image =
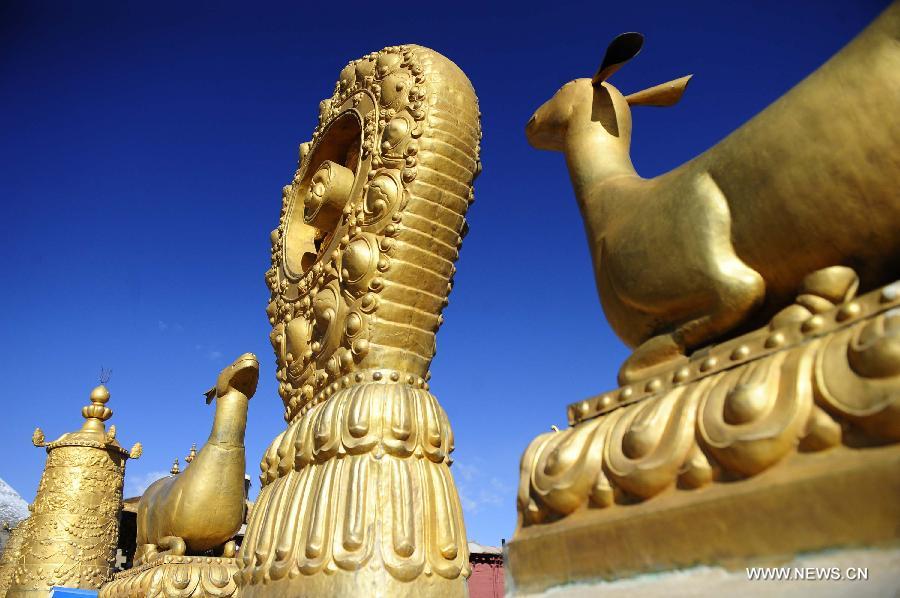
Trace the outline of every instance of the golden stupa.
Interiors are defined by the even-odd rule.
[[[90,404],[82,408],[83,424],[80,430],[64,434],[55,441],[46,444],[42,430],[37,427],[32,438],[35,446],[46,448],[48,456],[35,500],[29,507],[31,515],[14,529],[0,561],[0,595],[10,598],[34,598],[48,596],[54,586],[96,589],[111,578],[118,537],[119,517],[126,460],[141,456],[141,445],[137,442],[129,452],[117,443],[115,425],[106,430],[104,422],[112,416],[112,410],[106,405],[111,395],[103,384],[91,390]]]

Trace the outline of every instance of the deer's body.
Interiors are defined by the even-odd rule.
[[[534,114],[526,132],[535,147],[564,151],[586,228],[601,302],[614,331],[632,347],[650,342],[655,353],[679,354],[709,342],[754,318],[769,316],[794,298],[803,277],[826,266],[847,265],[858,271],[863,289],[885,283],[900,272],[900,3],[895,3],[854,41],[795,88],[707,152],[658,178],[642,179],[635,172],[628,156],[631,123],[629,104],[649,103],[646,91],[626,98],[605,81],[581,79],[568,84]],[[684,78],[673,101],[671,85],[663,103],[674,103],[687,83]]]

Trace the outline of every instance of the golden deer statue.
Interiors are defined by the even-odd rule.
[[[649,376],[695,349],[764,320],[792,301],[807,274],[836,264],[853,268],[859,275],[860,290],[870,290],[900,273],[900,156],[896,151],[900,128],[900,3],[894,3],[851,43],[796,87],[712,148],[671,171],[649,180],[638,176],[630,159],[631,105],[669,106],[679,101],[690,75],[626,96],[606,80],[639,51],[643,40],[639,33],[623,33],[612,42],[595,77],[571,80],[534,113],[525,130],[531,146],[564,153],[587,233],[600,300],[612,328],[635,351],[618,374],[622,384]],[[836,294],[853,281],[832,281]]]
[[[190,554],[198,555],[217,548],[225,557],[234,557],[235,543],[230,540],[239,530],[243,520],[245,501],[244,491],[245,461],[244,439],[249,401],[256,391],[259,367],[257,357],[246,352],[219,373],[216,385],[206,393],[207,403],[217,400],[213,427],[207,442],[183,472],[154,482],[143,495],[138,505],[136,565],[148,562],[163,554],[181,555]]]

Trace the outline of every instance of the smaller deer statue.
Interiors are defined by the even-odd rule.
[[[212,428],[207,442],[182,473],[177,472],[177,459],[171,476],[155,481],[145,492],[138,503],[136,565],[149,562],[163,555],[200,555],[213,550],[226,557],[235,557],[235,543],[231,539],[239,530],[244,519],[245,499],[245,453],[244,440],[249,402],[255,393],[258,380],[259,363],[254,353],[245,353],[220,372],[215,385],[205,393],[207,405],[216,400],[216,409]]]
[[[892,281],[900,271],[900,77],[900,2],[896,2],[850,44],[800,84],[711,149],[671,171],[651,179],[641,178],[630,160],[631,105],[669,106],[681,99],[690,75],[626,96],[606,80],[641,49],[643,37],[636,33],[621,34],[611,43],[595,77],[571,80],[533,114],[525,129],[531,146],[564,153],[588,238],[600,300],[611,327],[635,351],[619,371],[620,384],[651,376],[692,351],[769,317],[792,301],[806,275],[835,265],[853,268],[864,291]],[[856,277],[838,283],[856,284]]]

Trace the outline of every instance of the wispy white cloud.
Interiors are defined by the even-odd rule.
[[[150,471],[152,472],[134,474],[126,472],[125,489],[124,493],[126,498],[142,495],[150,484],[157,480],[170,475],[169,472],[159,471]]]
[[[212,345],[199,344],[195,344],[194,349],[198,352],[203,354],[211,361],[215,361],[219,360],[223,357],[223,353],[217,348]]]
[[[464,481],[472,481],[475,476],[479,474],[479,470],[474,466],[462,462],[456,461],[452,465],[451,469],[457,482]]]
[[[157,327],[160,332],[166,332],[170,330],[174,332],[182,332],[184,329],[181,324],[176,322],[172,323],[161,320],[158,320]]]
[[[451,468],[457,487],[464,512],[471,514],[476,514],[487,508],[504,507],[514,503],[514,495],[511,487],[498,478],[484,473],[480,460],[477,459],[468,463],[455,462]]]

